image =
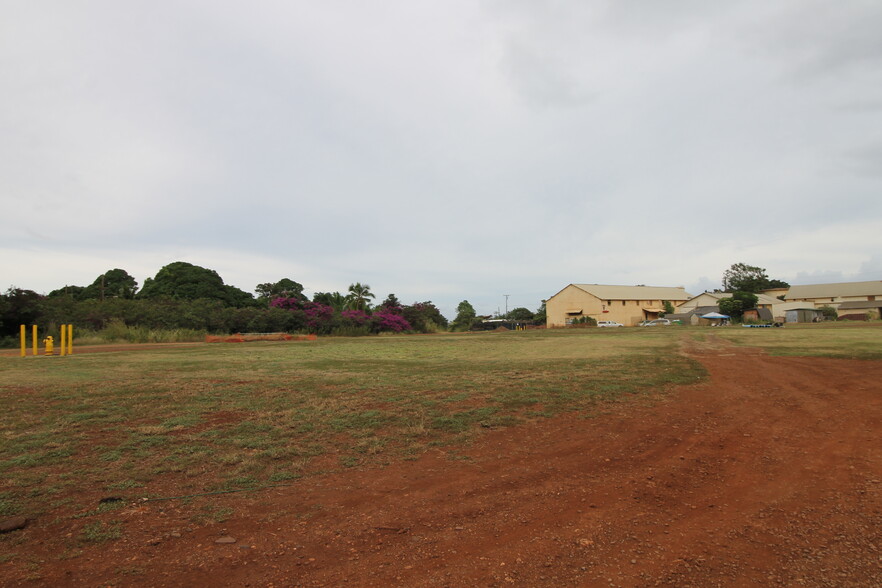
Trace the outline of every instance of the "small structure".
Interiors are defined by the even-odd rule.
[[[801,308],[795,308],[786,311],[785,322],[790,323],[804,323],[819,322],[823,320],[823,313],[819,310],[812,307],[803,307]]]
[[[708,321],[711,326],[724,326],[728,324],[730,316],[717,312],[711,312],[700,316],[701,319]]]
[[[743,312],[742,319],[743,322],[773,322],[774,318],[771,310],[767,308],[758,308],[756,309],[750,309]]]
[[[474,324],[470,330],[474,331],[515,330],[523,330],[527,328],[529,322],[504,319],[487,319]]]

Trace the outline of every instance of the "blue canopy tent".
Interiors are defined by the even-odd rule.
[[[700,318],[711,319],[726,319],[731,318],[727,315],[726,315],[716,312],[712,312],[702,315],[700,315]]]

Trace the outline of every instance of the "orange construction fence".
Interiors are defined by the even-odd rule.
[[[317,339],[317,336],[313,334],[305,335],[292,335],[285,333],[238,333],[231,335],[225,335],[221,336],[207,335],[205,339],[206,343],[217,343],[221,342],[234,343],[257,341],[313,341]]]

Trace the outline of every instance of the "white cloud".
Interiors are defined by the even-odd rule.
[[[0,24],[0,124],[5,140],[0,146],[0,289],[14,285],[44,291],[70,283],[84,285],[111,267],[122,267],[141,281],[177,259],[216,269],[227,282],[250,291],[257,283],[291,277],[313,290],[343,290],[354,281],[368,282],[380,298],[393,291],[404,301],[435,300],[449,315],[462,298],[488,313],[505,303],[532,308],[570,282],[676,285],[706,289],[734,262],[765,266],[770,276],[791,281],[825,275],[874,279],[879,275],[880,217],[882,86],[880,74],[882,11],[871,2],[830,7],[822,2],[667,3],[660,9],[642,2],[394,2],[379,6],[345,2],[268,2],[249,7],[233,2],[182,1],[172,11],[154,3],[94,1],[79,5],[42,1],[15,4]]]

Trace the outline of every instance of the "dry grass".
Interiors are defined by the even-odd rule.
[[[787,325],[782,328],[751,328],[735,327],[714,329],[714,333],[738,345],[759,347],[774,355],[791,356],[815,356],[862,359],[882,359],[882,323],[862,323],[830,323]]]
[[[306,343],[265,342],[80,355],[64,358],[0,358],[0,467],[4,473],[0,488],[0,506],[5,513],[68,515],[78,507],[67,498],[83,487],[113,492],[137,492],[138,496],[191,493],[254,486],[292,479],[320,471],[382,463],[416,456],[432,447],[455,447],[486,430],[574,410],[590,415],[599,403],[699,379],[704,374],[698,365],[677,353],[679,331],[623,329],[329,339]]]

